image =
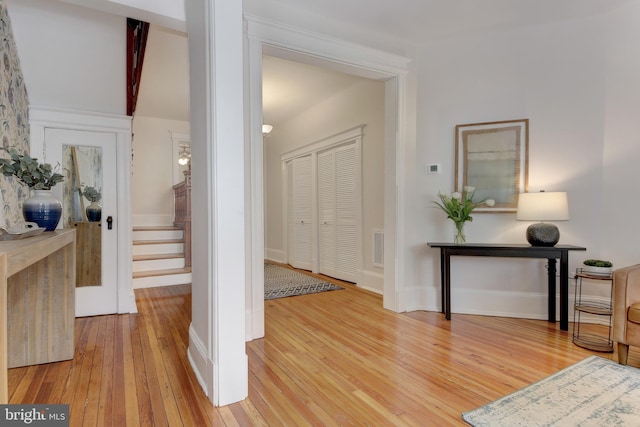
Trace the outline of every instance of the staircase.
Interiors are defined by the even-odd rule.
[[[191,283],[191,267],[185,267],[183,230],[179,227],[167,226],[160,226],[154,227],[133,227],[133,289],[185,284]]]

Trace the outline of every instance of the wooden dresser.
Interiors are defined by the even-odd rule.
[[[73,359],[74,352],[75,288],[75,230],[58,230],[19,240],[0,242],[0,404],[8,403],[7,368]]]

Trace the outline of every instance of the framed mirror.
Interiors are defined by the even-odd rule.
[[[487,199],[493,199],[497,202],[493,207],[483,206],[478,207],[475,211],[480,212],[516,212],[518,196],[521,192],[526,192],[528,187],[528,119],[456,125],[456,144],[455,187],[456,191],[461,192],[465,186],[471,186],[475,188],[474,201],[478,202]]]
[[[102,147],[71,145],[64,144],[63,149],[63,164],[66,178],[63,184],[63,214],[62,223],[65,228],[75,228],[77,249],[76,260],[76,287],[95,286],[102,286],[102,236],[101,215],[96,214],[95,206],[101,211],[102,172]]]

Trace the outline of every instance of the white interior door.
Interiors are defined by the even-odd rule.
[[[61,164],[66,177],[65,182],[54,187],[54,193],[63,204],[63,216],[58,227],[70,228],[76,227],[77,262],[76,277],[76,317],[116,313],[118,309],[118,268],[117,221],[115,217],[117,212],[117,134],[112,132],[86,131],[52,128],[45,128],[44,145],[46,161],[52,165]],[[100,221],[94,222],[88,221],[83,208],[91,203],[78,193],[78,189],[91,186],[100,190],[102,211]]]
[[[318,193],[319,223],[319,270],[322,274],[353,282],[357,282],[358,236],[358,227],[360,191],[359,168],[356,144],[352,143],[347,145],[335,148],[318,154]]]
[[[332,277],[336,277],[336,202],[335,155],[334,150],[318,153],[318,203],[319,225],[319,272]]]
[[[306,156],[294,159],[287,165],[288,181],[288,210],[287,214],[289,235],[288,257],[290,265],[301,269],[312,270],[313,221],[312,182],[311,156]]]

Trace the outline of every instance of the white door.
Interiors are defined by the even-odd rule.
[[[353,282],[357,282],[358,236],[358,227],[360,192],[359,168],[356,143],[346,145],[318,154],[318,197],[319,219],[319,272],[326,275]]]
[[[65,181],[53,188],[55,196],[63,203],[63,214],[58,228],[76,228],[76,264],[76,317],[116,313],[117,309],[118,248],[117,233],[117,160],[116,154],[117,134],[112,132],[85,131],[51,128],[45,128],[44,142],[46,162],[53,165],[60,164],[66,177]],[[100,190],[101,196],[99,203],[102,208],[100,221],[88,221],[85,209],[91,202],[79,193],[78,189],[86,190],[87,186]]]
[[[289,264],[300,269],[312,270],[313,218],[311,156],[306,156],[292,160],[287,165],[287,199],[288,241],[288,254]]]

